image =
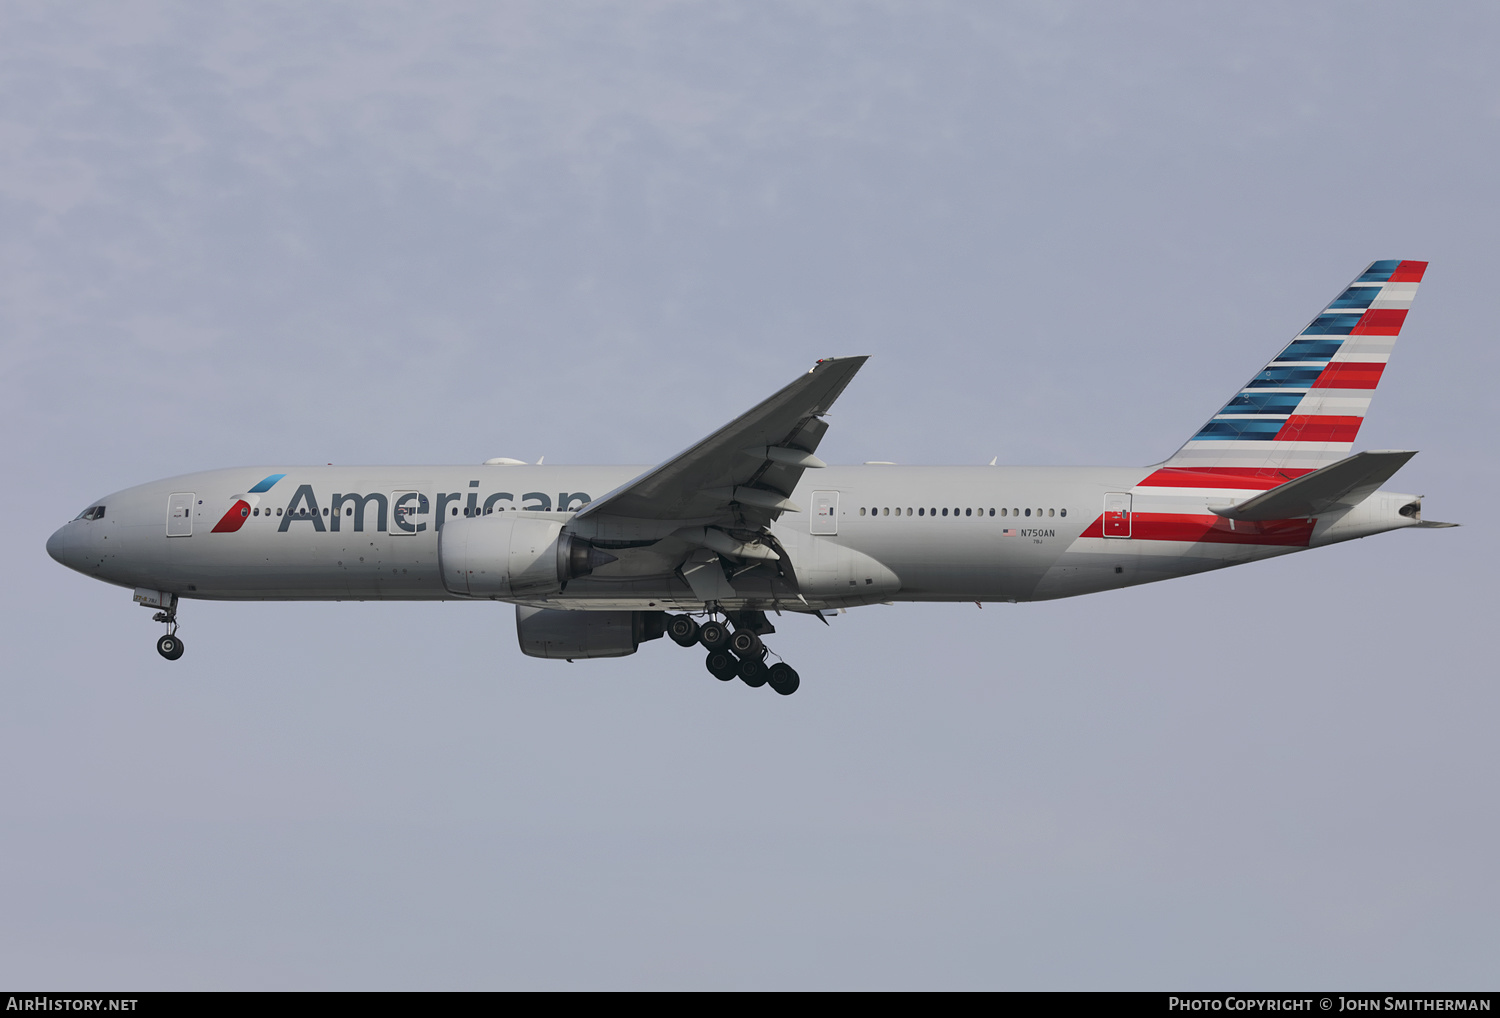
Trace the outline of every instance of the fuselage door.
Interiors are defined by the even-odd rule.
[[[1128,538],[1132,537],[1131,524],[1132,494],[1128,493],[1116,493],[1112,492],[1105,495],[1105,505],[1103,517],[1103,537]]]
[[[429,522],[432,519],[430,501],[420,490],[395,490],[391,494],[391,519],[388,532],[390,536],[410,536],[430,529]]]
[[[812,496],[812,510],[809,533],[815,535],[838,535],[839,491],[813,491]]]
[[[192,536],[193,513],[195,502],[195,493],[189,492],[170,493],[167,512],[166,529],[166,536],[171,537]]]

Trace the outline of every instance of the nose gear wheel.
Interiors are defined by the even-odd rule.
[[[183,641],[177,635],[176,600],[174,596],[170,607],[153,615],[153,621],[167,625],[167,633],[157,641],[157,651],[165,660],[174,661],[181,657],[185,648]]]
[[[165,659],[174,661],[180,658],[184,651],[184,643],[174,634],[161,636],[157,642],[158,653]]]

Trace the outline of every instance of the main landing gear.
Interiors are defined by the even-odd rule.
[[[724,622],[712,619],[701,624],[685,614],[669,617],[665,628],[667,635],[681,647],[700,645],[707,650],[704,667],[718,680],[728,681],[738,678],[754,689],[767,684],[780,695],[790,695],[800,687],[798,672],[782,661],[767,667],[765,660],[767,651],[759,635],[775,631],[762,612],[736,612],[733,630]]]

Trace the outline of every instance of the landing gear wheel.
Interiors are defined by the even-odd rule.
[[[759,636],[746,630],[737,630],[730,639],[729,648],[738,656],[743,659],[748,657],[761,658],[765,655],[765,648]]]
[[[761,658],[757,657],[747,657],[739,660],[738,675],[749,687],[757,688],[767,683],[768,676],[768,670]]]
[[[696,621],[687,615],[676,615],[669,620],[666,627],[667,635],[680,646],[687,647],[693,646],[699,639],[699,627]]]
[[[718,651],[726,649],[729,644],[731,636],[730,630],[724,623],[716,621],[709,621],[699,627],[699,641],[708,651]]]
[[[739,672],[740,663],[729,651],[722,650],[710,651],[706,657],[705,664],[708,671],[721,681],[729,681],[736,677]]]
[[[181,657],[184,651],[184,645],[181,639],[173,635],[164,635],[157,642],[157,649],[160,655],[166,659],[175,661]]]
[[[784,696],[793,694],[800,686],[800,679],[798,673],[788,665],[783,662],[779,662],[768,669],[767,682],[775,692]]]

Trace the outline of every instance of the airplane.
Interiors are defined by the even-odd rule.
[[[132,487],[97,500],[48,538],[47,551],[58,563],[127,589],[167,627],[156,648],[169,661],[182,657],[177,615],[182,600],[491,600],[514,604],[520,649],[531,657],[573,659],[625,656],[664,634],[682,647],[701,647],[710,674],[791,695],[801,678],[784,660],[768,665],[764,639],[787,614],[820,618],[856,606],[901,601],[1013,603],[1076,596],[1222,568],[1398,529],[1455,526],[1422,519],[1422,497],[1378,490],[1416,452],[1351,450],[1428,263],[1385,259],[1371,264],[1167,460],[1149,467],[827,465],[816,456],[832,406],[867,358],[826,358],[773,395],[675,456],[652,467],[529,465],[505,457],[467,466],[257,466],[193,473]]]

